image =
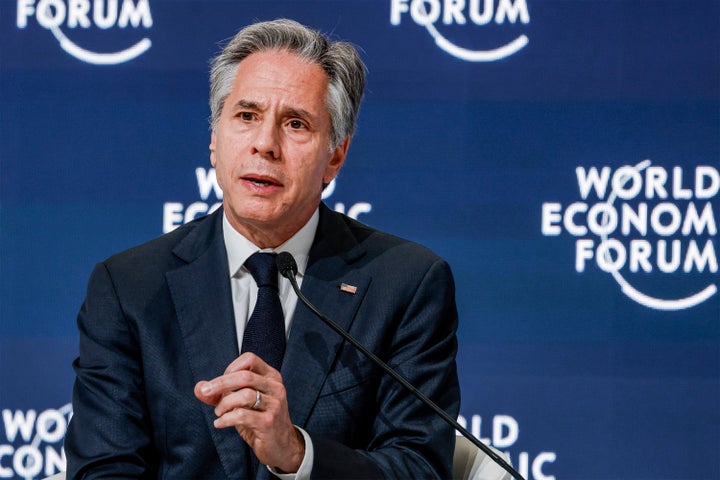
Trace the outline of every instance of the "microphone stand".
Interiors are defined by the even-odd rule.
[[[292,255],[286,252],[281,252],[277,258],[277,262],[280,274],[289,280],[295,293],[302,302],[306,306],[328,326],[356,348],[394,379],[431,409],[451,426],[476,446],[513,477],[517,480],[525,480],[518,472],[499,455],[475,437],[471,433],[426,396],[378,357],[346,332],[332,320],[317,309],[305,296],[301,291],[296,280],[297,266]]]

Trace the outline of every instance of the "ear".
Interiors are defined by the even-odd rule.
[[[323,184],[329,184],[337,175],[346,157],[349,147],[351,138],[348,136],[331,152],[323,179]]]
[[[213,130],[211,134],[211,141],[209,146],[210,154],[210,160],[213,167],[217,166],[216,165],[215,151],[216,149],[216,134],[214,130]]]

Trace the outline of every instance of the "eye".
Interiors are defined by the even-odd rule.
[[[239,112],[237,116],[243,120],[246,121],[252,121],[255,117],[254,113],[245,111],[241,112]]]
[[[291,120],[289,123],[290,128],[295,129],[301,129],[305,128],[305,124],[302,121],[298,120]]]

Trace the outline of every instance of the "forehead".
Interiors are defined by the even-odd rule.
[[[252,54],[245,58],[238,66],[230,96],[245,96],[249,95],[259,97],[248,99],[255,101],[276,101],[314,103],[316,108],[326,108],[326,97],[328,89],[328,78],[326,73],[319,65],[286,50],[264,50]]]

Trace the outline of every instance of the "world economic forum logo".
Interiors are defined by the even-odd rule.
[[[625,295],[637,303],[656,310],[675,311],[698,306],[717,294],[718,259],[716,250],[717,222],[713,204],[720,191],[720,172],[712,165],[681,166],[667,167],[654,164],[648,159],[633,165],[624,165],[614,169],[609,166],[577,166],[575,173],[580,199],[569,203],[543,202],[541,228],[543,236],[568,235],[575,238],[575,271],[581,275],[591,268],[610,274]]]
[[[110,52],[96,52],[86,46],[81,46],[70,38],[70,31],[87,30],[93,27],[103,31],[115,28],[122,29],[143,27],[148,30],[152,25],[153,21],[148,0],[76,0],[18,0],[16,22],[18,29],[25,29],[32,18],[41,27],[50,31],[64,51],[78,60],[95,65],[114,65],[131,61],[146,52],[151,46],[151,40],[146,37],[122,49]]]
[[[521,34],[510,40],[502,41],[497,45],[490,48],[475,48],[457,41],[452,41],[440,31],[453,25],[464,26],[471,24],[477,27],[518,23],[529,24],[530,18],[526,0],[390,0],[390,23],[395,26],[401,25],[404,18],[409,17],[414,23],[425,28],[434,40],[436,45],[447,53],[461,60],[473,62],[490,62],[500,60],[516,53],[529,43],[529,39],[525,34]]]

